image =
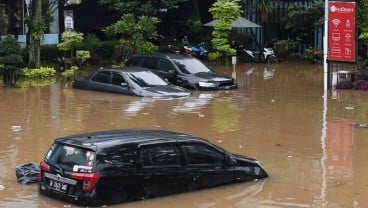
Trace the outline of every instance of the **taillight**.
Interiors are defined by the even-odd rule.
[[[89,174],[83,173],[73,173],[69,176],[72,178],[77,180],[82,181],[82,187],[84,191],[89,192],[93,190],[99,179],[99,174],[97,173],[87,173]]]
[[[40,168],[39,181],[42,181],[44,176],[44,172],[49,172],[50,168],[50,166],[43,161],[41,162],[40,163]]]

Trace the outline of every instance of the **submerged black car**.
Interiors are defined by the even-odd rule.
[[[137,67],[124,67],[121,69],[101,69],[89,76],[85,76],[76,78],[73,83],[72,87],[80,89],[102,91],[130,95],[146,97],[186,97],[190,95],[190,91],[183,88],[171,84],[162,78],[157,74],[153,71],[148,69]]]
[[[153,197],[194,190],[237,182],[256,180],[268,177],[260,162],[249,157],[233,154],[203,139],[186,134],[162,130],[142,129],[129,129],[98,132],[64,137],[56,139],[44,159],[40,164],[40,170],[39,192],[49,196],[79,204],[97,206]]]
[[[189,89],[196,90],[225,90],[237,88],[237,84],[234,78],[222,73],[217,72],[198,59],[189,55],[179,54],[154,53],[152,54],[135,54],[128,59],[125,64],[128,66],[137,66],[147,68],[154,70],[173,84]]]

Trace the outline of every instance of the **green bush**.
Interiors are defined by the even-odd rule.
[[[100,44],[96,51],[94,52],[97,54],[101,57],[104,58],[112,58],[113,55],[116,47],[117,46],[119,45],[119,41],[117,40],[110,40],[106,41],[100,42]]]
[[[9,86],[13,86],[16,84],[17,80],[17,72],[22,64],[23,62],[22,55],[22,51],[16,39],[10,36],[7,36],[6,38],[1,41],[0,42],[0,64],[1,62],[2,66],[0,69],[3,74],[3,81],[5,85]]]
[[[32,79],[41,79],[52,78],[56,76],[56,71],[54,68],[50,67],[42,67],[38,69],[31,69],[27,68],[23,69],[24,76],[27,78]]]
[[[69,81],[73,79],[75,75],[75,74],[78,70],[78,67],[76,66],[72,66],[71,68],[61,73],[61,75]]]
[[[62,57],[63,55],[63,53],[58,49],[56,44],[54,45],[42,45],[41,48],[41,62],[44,63],[56,63],[58,57]]]
[[[292,51],[293,51],[297,48],[299,43],[297,41],[287,40],[279,40],[274,43],[274,50],[275,54],[278,58],[282,60],[286,60],[288,58]]]

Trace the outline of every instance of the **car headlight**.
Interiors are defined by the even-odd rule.
[[[205,82],[199,82],[199,86],[202,87],[216,87],[216,84],[215,83]]]

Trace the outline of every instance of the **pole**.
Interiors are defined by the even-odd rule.
[[[328,42],[327,44],[328,38],[327,39],[328,35],[328,0],[325,0],[325,15],[324,28],[323,45],[323,60],[324,78],[324,90],[326,90],[329,88],[328,83],[328,75],[329,77],[328,70],[327,56],[328,50]]]

